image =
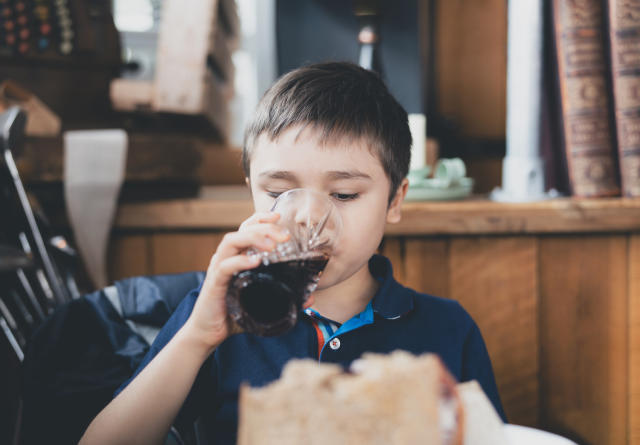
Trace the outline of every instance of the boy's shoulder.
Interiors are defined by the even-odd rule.
[[[466,311],[460,303],[456,300],[421,292],[409,287],[404,287],[413,297],[417,307],[424,309],[431,309],[436,308],[439,310],[450,312],[460,315],[464,314],[468,315]]]
[[[434,326],[447,325],[459,328],[471,328],[475,323],[471,317],[458,301],[421,292],[403,285],[397,281],[393,275],[393,268],[389,259],[381,255],[375,255],[371,259],[369,265],[371,273],[382,284],[373,301],[374,307],[380,315],[388,319],[400,318],[405,315],[410,315],[409,319],[413,320],[418,319],[420,323],[430,323],[424,326]]]
[[[411,288],[399,285],[403,290],[413,301],[413,316],[428,323],[433,323],[438,326],[455,326],[457,329],[468,330],[476,326],[473,319],[463,306],[456,300],[423,293]]]

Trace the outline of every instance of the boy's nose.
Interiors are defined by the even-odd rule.
[[[336,211],[333,203],[328,195],[324,192],[307,189],[293,189],[280,196],[274,206],[274,210],[280,212],[281,216],[279,223],[289,229],[294,239],[310,248],[315,248],[321,245],[328,246],[334,242],[341,226],[340,216]]]
[[[323,218],[327,210],[324,206],[319,204],[317,200],[313,200],[311,197],[307,197],[294,209],[295,213],[294,220],[297,225],[307,228],[313,227],[319,224]]]

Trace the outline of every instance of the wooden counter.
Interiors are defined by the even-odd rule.
[[[479,325],[491,356],[498,386],[510,422],[556,431],[585,444],[640,444],[640,199],[557,200],[526,204],[501,204],[479,199],[459,202],[427,203],[405,203],[402,223],[390,226],[379,250],[391,259],[397,280],[419,291],[459,300]],[[168,273],[205,268],[223,233],[236,226],[253,211],[247,198],[229,199],[206,199],[123,205],[118,213],[111,250],[111,272],[113,279],[133,275]]]
[[[408,202],[404,204],[402,221],[397,224],[389,225],[386,232],[390,235],[489,234],[515,234],[640,231],[640,199],[623,199],[617,198],[586,200],[578,200],[565,198],[533,203],[500,203],[479,199],[456,202]],[[211,199],[191,199],[129,205],[125,205],[120,208],[115,226],[120,229],[170,229],[203,229],[214,230],[235,228],[252,213],[253,209],[250,199],[215,200]]]

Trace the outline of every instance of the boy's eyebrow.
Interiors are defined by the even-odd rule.
[[[289,171],[273,170],[268,170],[259,174],[260,178],[266,177],[272,179],[280,179],[292,181],[296,179],[296,175]]]
[[[348,170],[346,171],[331,171],[326,174],[328,178],[333,180],[350,179],[365,179],[372,180],[371,176],[363,172],[355,170]]]
[[[371,176],[365,173],[355,170],[348,170],[344,171],[329,171],[324,175],[331,180],[356,179],[363,179],[372,180]],[[292,181],[296,180],[297,178],[295,174],[289,171],[275,170],[269,170],[259,174],[260,178],[280,179]]]

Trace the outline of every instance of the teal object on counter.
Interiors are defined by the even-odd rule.
[[[428,178],[432,170],[427,166],[423,168],[410,171],[408,176],[409,182],[409,188],[405,200],[410,201],[425,201],[454,200],[466,198],[472,193],[474,182],[472,178],[466,177],[466,168],[463,161],[459,158],[453,158],[451,159],[442,159],[437,162],[435,170],[434,178]]]

